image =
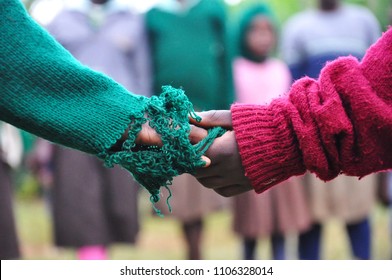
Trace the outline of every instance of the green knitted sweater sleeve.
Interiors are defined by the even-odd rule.
[[[127,90],[102,74],[93,71],[81,64],[43,29],[30,18],[19,0],[0,0],[0,80],[1,90],[0,115],[3,120],[32,133],[60,144],[92,154],[98,154],[112,146],[121,136],[127,128],[131,118],[139,115],[145,110],[146,98],[130,94]]]
[[[192,146],[188,138],[190,131],[188,116],[194,110],[183,91],[166,86],[161,95],[148,98],[129,93],[126,89],[109,78],[82,65],[44,30],[30,18],[19,0],[0,0],[0,119],[55,143],[79,150],[99,157],[110,167],[117,164],[130,171],[136,180],[150,192],[152,202],[157,202],[160,198],[160,187],[168,187],[174,177],[183,173],[190,173],[205,163],[200,158],[215,138],[223,134],[225,130],[218,128],[212,129],[206,139]],[[141,147],[135,145],[135,140],[142,126],[146,122],[160,134],[163,143],[162,147]],[[128,130],[128,136],[119,150],[111,149],[125,133]]]

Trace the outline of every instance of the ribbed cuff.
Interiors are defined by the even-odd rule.
[[[285,106],[278,102],[274,102],[269,106],[238,104],[232,105],[231,109],[233,125],[240,153],[246,176],[250,179],[253,187],[258,194],[262,192],[294,175],[300,175],[305,173],[305,167],[303,163],[302,158],[297,139],[296,139],[289,121],[285,117],[281,106]]]

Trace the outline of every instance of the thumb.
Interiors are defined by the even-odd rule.
[[[199,122],[192,118],[190,118],[190,122],[196,126],[202,127],[205,128],[209,128],[219,126],[228,129],[232,130],[232,124],[231,111],[229,110],[210,110],[212,111],[197,112],[199,113],[195,113],[202,118],[200,122]]]
[[[211,161],[210,158],[209,158],[205,156],[201,156],[201,159],[205,162],[205,166],[204,164],[203,168],[209,167],[211,165]]]

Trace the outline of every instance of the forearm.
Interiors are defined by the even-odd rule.
[[[168,87],[163,87],[163,93],[158,97],[148,98],[131,94],[113,80],[82,65],[78,61],[27,15],[19,0],[0,0],[0,98],[0,119],[53,142],[94,155],[102,159],[108,167],[118,164],[132,173],[135,179],[151,193],[153,203],[160,199],[160,187],[170,185],[173,177],[185,173],[192,173],[196,168],[206,164],[200,158],[215,137],[225,132],[218,128],[198,145],[192,145],[189,140],[190,128],[188,114],[193,112],[193,108],[183,91]],[[138,142],[142,126],[150,125],[161,142],[161,147],[154,147],[150,140]]]
[[[145,110],[146,98],[132,95],[121,86],[105,76],[93,71],[82,65],[75,59],[27,15],[19,1],[0,0],[0,28],[1,34],[0,81],[1,87],[0,118],[25,130],[54,142],[89,153],[98,154],[110,148],[121,136],[127,128],[132,119]]]
[[[313,172],[323,180],[331,180],[341,173],[354,176],[364,176],[376,171],[392,168],[392,60],[392,30],[390,30],[369,50],[361,63],[352,58],[341,58],[327,65],[323,70],[318,81],[306,78],[297,81],[292,87],[287,97],[274,100],[269,106],[257,106],[236,104],[231,107],[233,124],[243,164],[247,175],[256,191],[261,192],[292,176],[302,174],[307,170]]]

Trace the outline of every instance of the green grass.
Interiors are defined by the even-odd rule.
[[[167,217],[163,218],[154,217],[146,197],[142,196],[140,210],[142,223],[138,241],[135,246],[116,245],[110,247],[110,259],[137,259],[141,260],[164,259],[172,260],[185,258],[185,245],[183,241],[179,224],[174,220]],[[28,200],[18,199],[15,204],[18,230],[24,259],[75,259],[75,252],[71,249],[60,249],[53,246],[50,215],[43,200]],[[203,245],[203,254],[205,259],[219,259],[224,260],[241,259],[241,246],[240,241],[231,229],[231,217],[229,211],[222,211],[206,217]],[[336,220],[331,220],[325,225],[323,243],[323,259],[351,259],[350,249],[343,225]],[[391,250],[388,212],[384,208],[376,207],[372,214],[373,245],[372,254],[374,259],[387,259],[391,257]],[[269,240],[260,240],[258,247],[258,259],[271,259]],[[288,236],[288,257],[292,259],[296,258],[295,248],[296,240],[295,236]]]

